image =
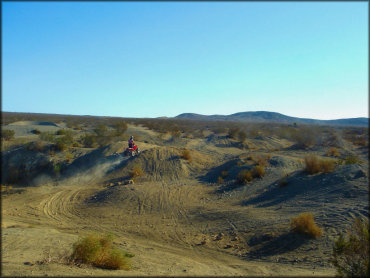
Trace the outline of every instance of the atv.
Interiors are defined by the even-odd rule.
[[[140,152],[139,148],[136,146],[133,147],[135,148],[129,148],[131,147],[126,148],[126,149],[123,154],[126,156],[130,156],[132,157],[138,155]]]

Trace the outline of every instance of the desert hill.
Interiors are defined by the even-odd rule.
[[[344,119],[326,120],[321,120],[304,118],[292,117],[281,114],[280,113],[264,111],[256,111],[254,112],[242,112],[236,113],[229,115],[205,115],[190,113],[184,113],[177,116],[174,118],[180,119],[184,119],[206,121],[229,121],[242,122],[265,123],[276,123],[295,124],[293,123],[302,124],[309,124],[332,125],[361,126],[368,126],[369,122],[369,118],[363,118],[365,117]]]

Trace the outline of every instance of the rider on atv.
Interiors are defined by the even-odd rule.
[[[134,136],[130,136],[130,139],[128,141],[128,147],[134,149],[135,152],[137,149],[137,147],[134,142],[133,137]]]

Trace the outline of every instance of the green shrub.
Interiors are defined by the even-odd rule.
[[[72,136],[73,132],[72,134],[72,131],[65,129],[61,129],[57,131],[56,134],[57,135],[68,135]]]
[[[347,165],[360,163],[359,157],[356,155],[351,155],[347,157],[344,160],[345,164]]]
[[[127,257],[132,257],[132,255],[123,252],[113,246],[113,235],[104,235],[104,236],[93,234],[79,239],[76,243],[73,244],[73,252],[70,257],[70,260],[75,263],[79,263],[90,264],[96,267],[107,269],[122,269],[126,270],[130,269]]]
[[[345,236],[342,233],[339,237],[334,243],[333,251],[332,256],[332,262],[340,276],[351,277],[370,277],[370,264],[369,251],[370,241],[369,237],[370,233],[370,226],[368,221],[362,221],[357,217],[352,227],[352,231]]]
[[[14,130],[2,130],[2,134],[1,134],[3,139],[5,140],[9,140],[13,139],[15,134]]]
[[[122,120],[123,121],[119,121],[114,124],[115,134],[117,136],[123,135],[126,132],[127,128],[127,124],[126,122]]]
[[[106,136],[106,135],[108,131],[107,127],[103,124],[100,124],[94,128],[94,132],[95,132],[97,136]]]
[[[96,140],[96,136],[89,134],[85,134],[81,136],[81,141],[84,147],[91,148],[96,146],[97,144]]]
[[[304,234],[312,238],[317,238],[321,236],[323,232],[322,232],[321,228],[317,226],[314,220],[312,213],[301,213],[296,217],[292,217],[291,220],[291,230],[295,232]]]
[[[41,132],[39,135],[40,140],[51,142],[54,142],[55,136],[55,135],[50,132]]]

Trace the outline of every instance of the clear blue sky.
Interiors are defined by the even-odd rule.
[[[354,117],[368,117],[368,2],[362,2],[169,2],[2,2],[2,111],[133,117],[146,117],[173,116],[187,112],[206,114],[228,114],[247,111],[273,111],[291,116],[321,119],[330,119]]]

